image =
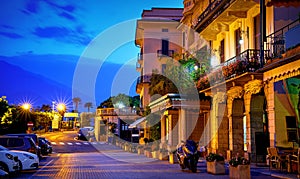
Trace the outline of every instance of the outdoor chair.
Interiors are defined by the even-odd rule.
[[[299,167],[300,160],[300,156],[299,158],[300,152],[300,148],[298,148],[298,151],[296,155],[294,154],[288,155],[287,158],[288,164],[287,169],[288,173],[294,172],[296,171],[299,175],[300,171],[300,165]]]
[[[282,170],[287,164],[286,156],[284,155],[279,155],[278,150],[278,149],[274,147],[271,147],[267,148],[269,164],[271,170],[274,166],[277,170],[278,169]]]

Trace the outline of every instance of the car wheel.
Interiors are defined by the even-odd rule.
[[[0,163],[0,170],[2,170],[8,173],[9,173],[9,170],[6,164],[2,163]]]

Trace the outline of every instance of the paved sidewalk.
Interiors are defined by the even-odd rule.
[[[159,159],[147,158],[146,156],[142,155],[138,155],[137,153],[133,153],[127,152],[121,149],[121,148],[114,145],[98,142],[98,144],[93,146],[98,150],[98,151],[110,157],[120,161],[131,163],[137,163],[135,164],[141,163],[157,161]],[[251,164],[251,172],[252,178],[285,178],[296,179],[298,175],[294,174],[290,174],[285,171],[281,171],[273,169],[271,171],[268,166],[259,166],[255,164]],[[198,169],[202,174],[203,175],[206,171],[206,162],[204,158],[200,159],[198,165]],[[229,178],[229,167],[227,163],[226,165],[226,175],[222,175],[224,179],[225,178]],[[207,173],[207,178],[211,178],[213,175]],[[169,162],[167,161],[163,161],[167,163]],[[174,164],[169,164],[172,165]]]

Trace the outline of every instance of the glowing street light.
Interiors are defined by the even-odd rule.
[[[66,110],[66,105],[64,103],[60,103],[56,105],[58,106],[56,107],[58,111],[63,112]]]
[[[24,110],[28,110],[29,111],[31,107],[31,104],[29,103],[24,103],[22,106],[22,107]]]

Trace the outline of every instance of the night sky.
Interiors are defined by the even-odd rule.
[[[7,1],[1,1],[0,12],[0,96],[6,96],[9,103],[18,104],[27,101],[31,102],[35,107],[44,104],[52,105],[52,101],[63,101],[70,104],[69,109],[73,108],[71,102],[73,97],[80,97],[82,101],[81,107],[87,102],[93,102],[94,108],[109,97],[122,93],[132,96],[136,95],[135,90],[135,80],[139,75],[136,69],[136,59],[139,49],[134,44],[136,22],[141,16],[143,9],[150,9],[154,7],[183,7],[183,0],[132,0],[126,1],[120,0],[110,1],[88,0],[73,1],[69,0],[11,0]]]

